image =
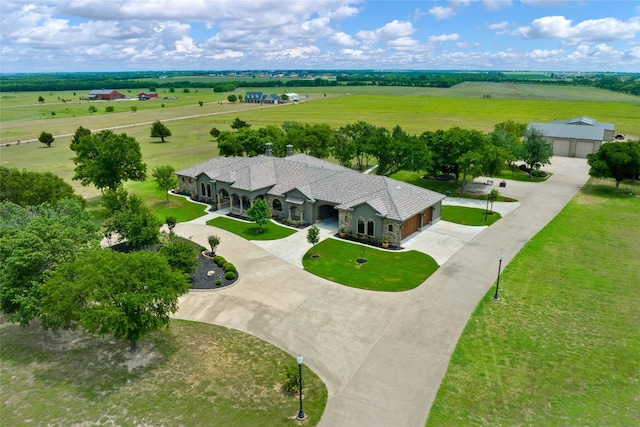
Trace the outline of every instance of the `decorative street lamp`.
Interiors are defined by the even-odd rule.
[[[301,420],[305,419],[306,416],[303,410],[302,390],[303,390],[302,372],[303,356],[299,354],[296,359],[299,367],[299,410],[298,414],[296,418],[297,420]]]
[[[486,207],[485,211],[485,215],[484,222],[487,222],[488,220],[489,202],[489,194],[487,194]]]
[[[501,268],[501,264],[503,259],[503,255],[502,252],[499,256],[499,263],[498,274],[496,284],[496,288],[495,293],[493,299],[493,301],[498,301],[499,299],[498,293],[500,276]]]

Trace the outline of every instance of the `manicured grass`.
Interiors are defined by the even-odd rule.
[[[316,245],[316,249],[308,251],[303,258],[303,265],[305,270],[331,281],[357,288],[379,291],[403,291],[415,288],[427,279],[439,267],[434,259],[424,253],[413,251],[406,252],[381,250],[367,246],[333,239],[326,239]],[[368,261],[361,265],[357,260],[363,257]],[[312,253],[320,254],[319,258],[311,258]]]
[[[441,215],[443,220],[454,223],[471,226],[483,226],[492,224],[502,217],[499,213],[490,211],[487,213],[486,209],[472,208],[457,206],[443,205]]]
[[[283,238],[295,233],[296,230],[281,226],[272,222],[270,222],[262,226],[262,231],[259,231],[259,227],[254,222],[247,222],[225,217],[217,217],[207,222],[207,225],[209,225],[223,229],[238,235],[248,240],[274,240]]]
[[[516,169],[505,168],[494,178],[499,179],[507,179],[525,182],[543,182],[550,178],[552,174],[549,173],[546,177],[539,177],[531,176],[526,172]],[[542,169],[544,172],[544,167]]]
[[[636,426],[640,418],[640,357],[640,256],[640,199],[622,193],[614,194],[612,183],[591,180],[554,220],[531,240],[505,269],[500,282],[500,302],[491,301],[494,289],[490,289],[472,315],[458,343],[430,414],[427,426],[487,425],[582,426]]]
[[[128,183],[127,188],[130,192],[134,193],[142,197],[146,204],[160,221],[164,223],[168,215],[174,216],[178,222],[187,222],[204,215],[208,206],[203,204],[195,203],[179,195],[169,194],[167,204],[167,193],[158,189],[156,183],[151,178],[143,182],[134,182]]]
[[[8,426],[41,425],[70,425],[173,426],[292,426],[298,409],[298,397],[282,393],[281,386],[284,381],[283,368],[288,365],[297,368],[296,359],[281,350],[248,334],[209,324],[172,320],[169,330],[156,333],[140,341],[138,353],[130,354],[127,342],[89,337],[69,331],[47,332],[36,326],[23,327],[2,322],[0,329],[2,343],[0,379],[3,397],[1,405],[2,424]],[[307,366],[303,366],[304,384],[304,410],[308,417],[304,424],[316,425],[325,409],[328,391],[322,382]]]

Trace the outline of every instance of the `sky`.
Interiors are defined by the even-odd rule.
[[[439,70],[605,71],[640,72],[640,1],[544,0],[352,1],[308,0],[1,0],[0,5],[0,73],[35,72],[219,70],[312,70],[316,69]]]

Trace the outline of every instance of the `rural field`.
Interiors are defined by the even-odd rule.
[[[640,258],[640,199],[625,192],[614,194],[611,182],[591,179],[566,208],[510,262],[501,279],[501,300],[498,305],[490,300],[491,289],[470,318],[435,400],[427,426],[487,425],[637,425],[640,420],[640,361],[636,356],[640,351]],[[413,134],[455,126],[490,131],[496,123],[508,120],[521,122],[547,121],[585,115],[616,125],[616,132],[637,138],[640,134],[640,98],[592,88],[522,84],[464,83],[450,89],[377,87],[278,88],[277,92],[298,92],[302,103],[278,106],[230,104],[225,95],[206,89],[175,92],[176,100],[125,101],[92,103],[76,101],[81,93],[2,93],[0,113],[0,161],[3,166],[57,173],[95,206],[101,192],[71,180],[73,169],[70,136],[79,125],[94,130],[112,127],[137,139],[149,169],[167,164],[180,169],[218,154],[216,142],[208,133],[213,126],[225,131],[236,116],[250,123],[254,128],[291,121],[328,124],[337,127],[360,120],[391,128],[398,125]],[[174,322],[168,336],[159,335],[150,340],[158,358],[147,367],[110,373],[111,363],[125,363],[126,355],[106,356],[114,344],[97,341],[89,358],[76,348],[42,348],[40,332],[0,323],[2,338],[2,390],[39,402],[20,408],[19,417],[40,419],[49,408],[64,407],[70,400],[93,419],[105,412],[104,422],[122,420],[113,408],[133,398],[131,412],[143,423],[150,412],[162,415],[176,406],[171,386],[193,390],[192,397],[206,403],[219,399],[232,408],[235,401],[274,414],[262,398],[271,395],[274,378],[268,378],[248,396],[238,392],[247,377],[227,375],[229,383],[215,384],[214,376],[231,372],[223,364],[235,356],[246,363],[243,351],[250,347],[270,356],[255,370],[273,371],[294,360],[256,339],[234,355],[216,353],[221,366],[190,356],[211,348],[181,341],[180,335],[218,334],[224,342],[223,332],[212,326]],[[126,185],[129,189],[163,203],[151,180]],[[173,133],[164,144],[150,137],[151,122],[161,120]],[[100,373],[84,372],[78,380],[69,380],[76,360],[101,369]],[[38,142],[24,143],[44,131],[58,135],[50,149]],[[271,423],[261,424],[241,410],[247,425],[278,425],[291,421],[272,414]],[[314,404],[320,413],[326,402],[326,392],[318,378]],[[187,366],[190,361],[208,373],[210,378],[203,380]],[[278,395],[278,408],[296,406]],[[89,105],[98,105],[95,113],[88,112]],[[156,379],[168,387],[154,387]],[[91,403],[97,397],[105,406]],[[181,381],[174,377],[179,374],[188,377]],[[111,104],[115,112],[104,111]]]

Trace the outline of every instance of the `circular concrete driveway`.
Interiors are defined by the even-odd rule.
[[[191,292],[181,298],[176,317],[222,325],[250,333],[279,347],[293,355],[301,353],[310,367],[323,379],[329,391],[328,404],[319,425],[326,426],[423,426],[457,341],[472,311],[495,281],[495,269],[486,266],[497,265],[498,254],[503,253],[505,266],[529,239],[549,222],[584,184],[589,176],[585,159],[553,158],[550,169],[554,174],[547,182],[534,184],[510,181],[500,194],[520,200],[521,205],[507,216],[478,234],[446,261],[443,266],[418,288],[402,293],[371,292],[342,286],[312,275],[256,245],[225,231],[195,223],[178,224],[175,231],[204,245],[209,234],[216,233],[223,238],[218,251],[235,264],[242,273],[241,282],[229,289],[211,292]]]

